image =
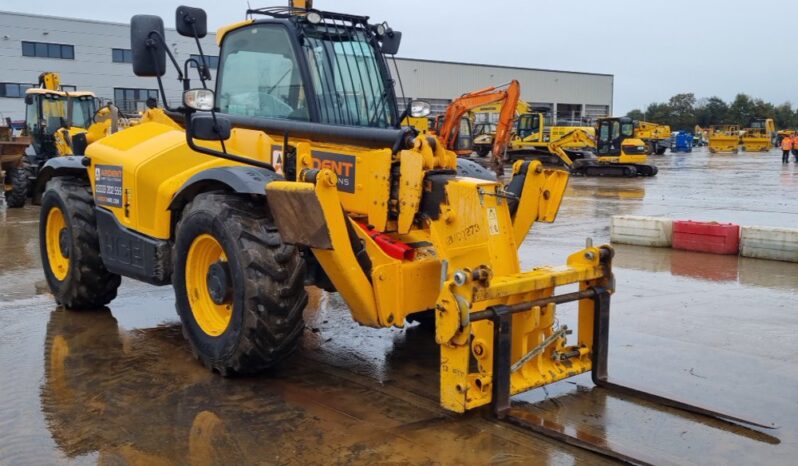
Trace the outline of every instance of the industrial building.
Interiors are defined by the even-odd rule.
[[[60,73],[64,90],[92,90],[100,97],[112,100],[126,112],[141,108],[148,97],[157,97],[157,85],[155,79],[135,77],[132,72],[128,24],[0,11],[0,58],[3,64],[0,74],[0,116],[20,120],[24,118],[24,89],[36,84],[39,74],[47,70]],[[612,75],[402,58],[396,58],[396,66],[400,73],[405,96],[430,101],[434,112],[441,112],[450,100],[466,92],[518,79],[521,83],[522,97],[534,107],[559,118],[573,119],[611,115],[614,79]],[[180,64],[196,52],[195,41],[178,35],[174,29],[166,29],[166,40]],[[168,70],[163,84],[170,99],[179,100],[181,90],[172,70]],[[213,33],[202,39],[203,50],[211,57],[211,69],[218,65],[218,50]]]

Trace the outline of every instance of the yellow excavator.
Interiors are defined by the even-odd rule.
[[[552,141],[547,142],[545,150],[539,149],[537,143],[534,149],[518,149],[508,153],[511,158],[520,158],[538,160],[547,165],[555,165],[565,163],[573,174],[587,176],[630,177],[642,176],[647,177],[656,175],[658,171],[656,166],[648,165],[648,147],[645,142],[635,137],[634,129],[635,121],[626,117],[606,117],[597,120],[598,136],[594,134],[595,128],[574,128],[569,132]],[[522,115],[518,122],[519,134],[524,134],[524,128],[535,125],[538,120],[532,115]]]
[[[60,84],[60,74],[46,71],[39,76],[38,87],[28,89],[25,96],[26,112],[26,127],[24,133],[30,138],[30,143],[18,165],[14,169],[14,177],[17,181],[7,195],[7,203],[9,207],[22,207],[37,181],[40,169],[46,161],[53,157],[77,154],[83,154],[87,145],[119,130],[119,113],[117,108],[110,104],[101,106],[94,93],[86,91],[62,91]],[[38,199],[34,197],[34,203],[38,203]]]
[[[40,213],[40,251],[45,278],[55,299],[68,310],[95,309],[111,303],[124,276],[155,285],[172,286],[183,332],[197,360],[220,375],[251,374],[302,361],[288,358],[299,347],[309,284],[340,294],[354,320],[366,328],[403,327],[410,315],[434,315],[434,337],[440,348],[439,398],[443,409],[459,413],[491,404],[496,417],[562,440],[567,432],[529,421],[534,412],[510,405],[510,396],[588,372],[598,386],[738,424],[752,422],[614,383],[607,375],[610,299],[614,289],[611,246],[595,246],[589,240],[560,266],[523,269],[518,254],[534,221],[554,222],[570,175],[566,170],[547,168],[537,161],[516,161],[507,185],[478,172],[462,173],[457,156],[436,137],[403,125],[387,58],[398,52],[402,33],[362,16],[309,9],[277,7],[247,10],[247,19],[217,31],[222,56],[214,90],[204,80],[196,87],[177,64],[174,70],[185,90],[179,108],[155,109],[138,124],[88,145],[85,156],[51,158],[44,169],[51,170]],[[167,64],[174,61],[160,16],[135,15],[130,22],[134,74],[163,80]],[[197,40],[207,34],[205,11],[181,6],[175,12],[177,33]],[[622,451],[577,435],[568,442],[616,458],[630,458]],[[577,328],[572,329],[558,320],[559,304],[576,302]],[[355,60],[370,76],[343,65]],[[283,161],[279,172],[273,164],[278,156]],[[350,90],[342,100],[339,86]]]
[[[630,177],[641,176],[654,176],[657,172],[657,167],[643,164],[646,160],[645,153],[641,154],[642,141],[629,138],[623,140],[617,152],[611,149],[612,144],[599,142],[601,149],[596,148],[595,152],[580,153],[581,157],[573,159],[565,149],[576,145],[595,146],[596,141],[591,134],[581,128],[577,128],[559,139],[548,144],[548,151],[556,156],[570,170],[571,174],[587,176]],[[615,123],[610,121],[606,124],[611,126]],[[601,120],[598,125],[601,129]]]
[[[575,130],[580,129],[592,137],[595,138],[595,128],[587,124],[577,126],[572,123],[566,124],[548,124],[545,114],[538,112],[531,112],[528,104],[521,102],[519,106],[520,112],[508,150],[508,156],[512,159],[524,158],[528,155],[555,155],[548,151],[548,144],[558,140]],[[569,152],[576,153],[591,149],[594,145],[583,145],[577,142],[572,142],[564,146]]]

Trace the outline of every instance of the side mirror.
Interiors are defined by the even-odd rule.
[[[25,97],[25,104],[28,105],[33,105],[34,101],[33,96],[29,94],[28,93]]]
[[[207,33],[207,14],[203,9],[184,6],[179,6],[176,10],[176,28],[178,33],[183,36],[201,38],[205,37]]]
[[[131,46],[134,75],[145,77],[164,76],[166,69],[166,54],[164,40],[164,28],[163,21],[160,17],[152,15],[136,15],[131,18]]]
[[[381,50],[383,54],[390,55],[394,55],[398,53],[399,48],[401,41],[402,33],[398,31],[388,31],[385,35],[381,37]]]
[[[225,140],[230,138],[231,134],[231,123],[229,119],[217,114],[214,120],[214,115],[206,114],[196,114],[191,117],[191,132],[192,137],[199,140],[212,141]]]

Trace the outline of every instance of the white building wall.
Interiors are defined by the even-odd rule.
[[[0,11],[0,82],[28,83],[35,84],[40,73],[51,70],[61,74],[62,84],[75,86],[80,90],[92,90],[100,97],[114,99],[114,88],[157,89],[155,78],[140,78],[133,75],[131,63],[112,63],[112,48],[130,49],[128,24],[26,14]],[[447,101],[467,92],[516,79],[520,81],[523,101],[552,103],[554,109],[559,104],[576,104],[586,107],[606,106],[611,114],[614,78],[609,75],[433,61],[416,59],[396,59],[406,97],[433,99],[441,106]],[[21,41],[47,42],[74,45],[74,60],[23,57]],[[167,29],[166,40],[181,65],[196,49],[193,40],[180,36],[173,30]],[[0,116],[9,117],[16,120],[24,118],[24,101],[20,98],[0,98]],[[179,101],[181,89],[169,64],[164,81],[169,101]],[[209,34],[201,43],[207,55],[218,55],[214,34]]]
[[[62,85],[75,85],[78,90],[93,91],[99,97],[114,99],[114,88],[158,89],[156,78],[140,78],[133,75],[131,63],[112,63],[112,48],[130,49],[129,25],[125,24],[14,13],[0,11],[0,82],[7,82],[36,84],[39,74],[46,71],[60,72]],[[22,41],[47,42],[74,45],[74,60],[64,59],[29,57],[22,56]],[[166,41],[181,65],[197,49],[193,39],[180,36],[173,30],[165,30]],[[24,118],[24,100],[19,98],[0,98],[0,116],[9,117],[16,120]],[[163,79],[168,98],[179,100],[182,90],[169,63],[167,63],[167,73]],[[219,55],[214,36],[210,35],[202,40],[203,49],[207,55]]]
[[[414,59],[396,59],[406,96],[416,98],[439,98],[452,99],[470,91],[506,83],[514,79],[519,80],[521,87],[521,99],[528,102],[538,102],[556,104],[575,104],[585,106],[607,106],[611,114],[612,107],[614,79],[613,75],[584,73],[461,63],[440,62]]]

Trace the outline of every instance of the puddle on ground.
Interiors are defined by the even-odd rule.
[[[43,286],[36,241],[38,209],[8,210],[0,227],[0,372],[8,376],[0,378],[0,464],[442,464],[601,464],[603,458],[492,421],[485,410],[451,416],[437,406],[438,349],[430,329],[416,325],[400,329],[367,329],[354,324],[339,297],[312,289],[301,348],[295,357],[261,377],[224,379],[209,373],[193,359],[177,324],[171,287],[154,288],[125,279],[118,299],[107,309],[90,312],[68,312],[56,307]],[[587,374],[515,397],[515,405],[564,430],[600,440],[666,462],[704,464],[790,464],[798,452],[798,383],[795,305],[798,265],[670,250],[618,246],[615,263],[617,284],[610,337],[610,376],[624,382],[777,424],[780,428],[766,437],[630,399],[593,386]],[[586,236],[603,243],[609,239],[608,216],[618,213],[653,215],[798,227],[796,168],[779,168],[777,156],[764,155],[718,158],[697,152],[687,156],[652,157],[661,170],[657,178],[628,180],[573,178],[557,223],[535,226],[521,250],[523,266],[563,264],[568,254],[582,247]],[[560,322],[575,327],[575,307],[561,306]]]

